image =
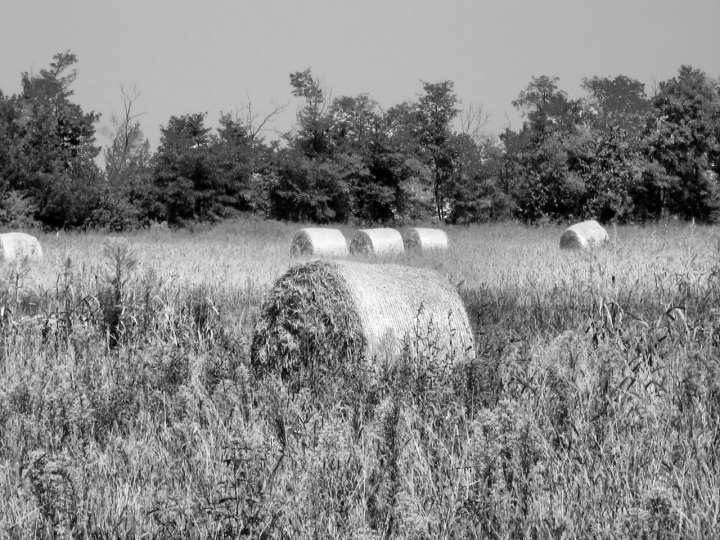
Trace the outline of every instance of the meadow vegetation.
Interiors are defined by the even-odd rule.
[[[379,265],[389,262],[437,269],[459,289],[474,328],[477,354],[444,366],[409,351],[394,358],[379,358],[376,377],[344,366],[299,388],[291,380],[253,371],[248,354],[263,295],[292,262],[289,245],[297,226],[246,218],[206,229],[130,233],[123,238],[98,234],[37,235],[46,254],[43,263],[0,268],[0,535],[4,538],[617,538],[714,538],[720,528],[720,270],[717,233],[712,227],[669,224],[610,228],[610,244],[592,252],[560,251],[561,228],[502,224],[447,228],[450,249],[442,252],[416,252],[371,259]]]

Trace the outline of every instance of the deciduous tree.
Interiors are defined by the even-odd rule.
[[[150,214],[157,219],[164,219],[171,223],[211,220],[221,217],[221,208],[216,198],[217,172],[211,148],[215,141],[210,129],[204,125],[205,113],[172,116],[167,125],[161,128],[160,145],[153,159],[153,174],[156,202]]]
[[[431,170],[433,182],[433,190],[435,201],[435,209],[437,218],[443,220],[447,217],[448,184],[454,172],[457,158],[457,149],[453,141],[453,135],[452,124],[460,111],[457,107],[458,99],[453,90],[454,84],[450,81],[443,81],[435,84],[423,82],[424,95],[420,97],[417,104],[416,127],[416,134],[421,154]]]
[[[651,115],[645,134],[645,140],[648,156],[657,166],[647,178],[645,192],[649,199],[645,204],[657,207],[662,215],[664,209],[687,218],[695,218],[714,221],[720,219],[720,187],[717,182],[720,171],[720,99],[718,83],[700,70],[684,65],[679,70],[678,76],[659,84],[659,93],[653,98]]]
[[[69,51],[55,55],[49,69],[42,69],[39,74],[22,73],[22,94],[10,98],[14,119],[5,136],[12,140],[12,159],[8,172],[9,188],[32,202],[31,206],[37,209],[35,217],[49,227],[78,226],[87,222],[96,199],[100,174],[94,160],[101,150],[95,144],[95,125],[100,115],[93,112],[84,113],[80,106],[70,101],[73,91],[69,88],[78,75],[75,69],[68,71],[77,61],[77,57]]]
[[[593,124],[600,129],[618,127],[628,132],[629,140],[634,141],[639,140],[643,128],[646,122],[646,116],[650,109],[650,102],[645,92],[644,84],[623,75],[612,78],[608,77],[601,77],[584,78],[581,86],[589,93],[585,109],[591,118]]]

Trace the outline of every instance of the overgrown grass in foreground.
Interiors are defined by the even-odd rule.
[[[0,404],[0,536],[14,538],[46,537],[345,538],[528,538],[591,537],[704,538],[717,537],[720,494],[720,273],[712,230],[675,227],[618,230],[610,247],[593,255],[559,253],[558,231],[499,225],[450,231],[453,249],[445,255],[410,256],[392,261],[437,268],[459,286],[477,333],[478,357],[446,370],[428,358],[403,357],[384,363],[378,379],[352,368],[314,380],[314,385],[294,394],[277,377],[258,378],[249,368],[249,340],[264,290],[286,268],[291,228],[275,224],[242,223],[196,235],[136,236],[126,243],[93,237],[47,238],[49,267],[30,269],[5,268],[1,287]]]

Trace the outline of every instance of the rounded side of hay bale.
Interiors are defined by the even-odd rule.
[[[404,245],[402,236],[397,230],[390,228],[378,228],[376,229],[366,229],[358,230],[351,241],[350,248],[351,253],[371,254],[380,255],[404,252]]]
[[[403,239],[406,250],[439,250],[448,248],[448,238],[446,232],[440,229],[422,228],[410,228],[403,235]]]
[[[24,233],[14,232],[8,233],[0,234],[0,247],[1,251],[0,258],[6,261],[21,260],[25,259],[30,260],[37,260],[42,259],[43,254],[41,245],[35,237]]]
[[[473,335],[464,305],[458,293],[445,277],[433,270],[388,264],[376,265],[338,261],[337,266],[357,306],[370,355],[398,352],[407,338],[416,338],[430,342],[439,350],[456,353],[473,347]]]
[[[294,236],[291,243],[291,254],[295,256],[300,255],[313,255],[344,256],[348,254],[347,242],[342,232],[336,229],[312,228],[305,228],[299,230]]]
[[[263,304],[253,339],[251,355],[253,365],[276,369],[286,374],[302,366],[325,365],[363,361],[399,352],[406,341],[424,344],[436,358],[446,357],[455,360],[473,350],[473,335],[464,306],[456,290],[444,277],[432,270],[392,265],[374,265],[348,261],[312,261],[292,267],[277,281]]]
[[[587,249],[600,246],[608,241],[609,238],[606,230],[595,220],[584,221],[573,225],[566,230],[560,238],[560,249]]]

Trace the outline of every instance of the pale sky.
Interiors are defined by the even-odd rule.
[[[111,113],[122,113],[121,84],[142,92],[135,105],[144,132],[154,149],[159,142],[160,128],[174,115],[207,112],[206,125],[216,128],[221,111],[228,112],[251,100],[258,113],[271,110],[273,102],[291,104],[273,125],[279,132],[292,128],[298,104],[292,97],[288,74],[310,68],[336,96],[367,93],[385,108],[416,98],[422,90],[421,82],[452,81],[463,104],[478,103],[491,115],[486,131],[498,134],[506,123],[506,113],[515,129],[521,121],[510,103],[535,75],[559,76],[559,86],[575,98],[583,94],[579,87],[583,77],[627,75],[644,83],[649,94],[654,80],[661,81],[676,75],[681,64],[689,64],[716,78],[720,75],[720,0],[500,0],[492,1],[368,0],[242,1],[126,0],[113,2],[93,0],[0,0],[0,88],[7,95],[19,92],[21,72],[47,68],[54,54],[68,50],[77,55],[79,76],[74,84],[75,100],[84,110],[102,113],[99,127],[107,124]],[[107,139],[98,135],[98,142],[105,146]]]

